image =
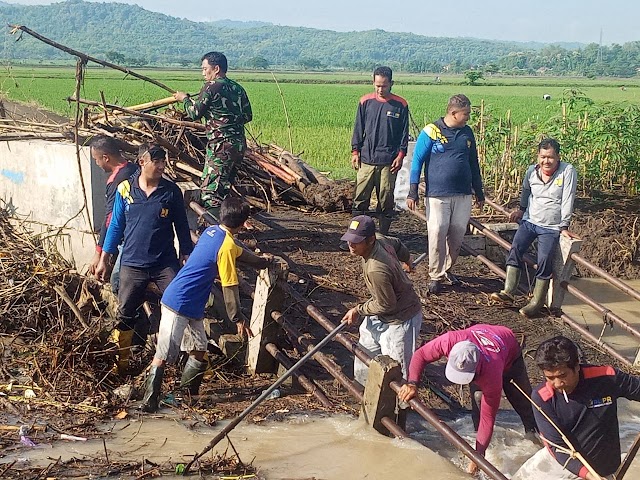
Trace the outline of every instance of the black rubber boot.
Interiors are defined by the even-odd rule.
[[[199,361],[190,356],[183,371],[180,384],[180,389],[188,391],[190,395],[198,395],[199,390],[207,364],[207,361]]]
[[[512,303],[514,300],[514,295],[520,282],[521,268],[509,265],[506,268],[506,277],[504,287],[500,292],[494,293],[491,294],[491,299],[497,301],[504,303]]]
[[[536,279],[535,285],[532,298],[528,304],[519,310],[520,314],[526,317],[532,317],[536,316],[544,305],[545,302],[550,281],[549,279],[544,280],[540,279]]]
[[[392,217],[383,215],[382,214],[378,217],[379,225],[379,232],[383,235],[388,235],[392,221]]]
[[[145,412],[152,413],[157,411],[159,407],[160,397],[164,371],[164,367],[151,366],[148,373],[145,383],[145,392],[140,409]]]

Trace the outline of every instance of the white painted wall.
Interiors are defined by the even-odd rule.
[[[50,232],[60,252],[82,271],[91,259],[95,250],[95,241],[84,206],[84,200],[75,144],[40,140],[0,142],[0,197],[15,213],[18,218],[27,218],[31,228],[36,232],[45,231]],[[88,210],[91,223],[95,227],[94,218],[98,220],[98,226],[104,216],[104,194],[106,175],[90,158],[89,147],[82,147],[80,153],[80,163],[86,191]]]

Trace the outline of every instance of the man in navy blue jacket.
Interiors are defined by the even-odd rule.
[[[151,281],[163,292],[193,249],[182,192],[177,185],[162,177],[166,163],[166,150],[156,145],[142,145],[140,149],[138,161],[140,165],[140,171],[118,185],[113,207],[111,222],[108,229],[100,261],[96,269],[96,276],[104,281],[108,277],[118,245],[122,242],[120,285],[118,293],[119,305],[117,313],[118,324],[113,333],[113,338],[118,346],[117,374],[124,374],[128,366],[136,319],[136,311],[142,305],[146,288]],[[180,262],[174,247],[174,229],[180,245]]]
[[[367,215],[372,194],[375,188],[377,199],[376,209],[380,225],[379,232],[384,235],[388,235],[395,205],[394,192],[397,173],[401,168],[407,152],[409,111],[406,100],[390,92],[393,82],[391,68],[382,66],[375,69],[373,76],[374,92],[361,97],[357,111],[352,140],[352,166],[357,172],[356,186],[352,210],[353,216]]]
[[[536,362],[546,378],[546,382],[533,389],[532,400],[539,409],[534,409],[534,414],[542,439],[559,464],[571,472],[577,477],[589,480],[599,480],[615,473],[621,462],[621,452],[617,411],[617,399],[622,397],[640,402],[640,377],[630,375],[610,366],[598,366],[579,364],[578,348],[569,338],[558,336],[540,343],[536,355]],[[568,446],[553,422],[599,476],[594,476],[580,460],[566,453]]]
[[[459,94],[449,98],[446,115],[425,127],[418,138],[413,156],[410,179],[410,192],[407,199],[407,207],[414,211],[418,197],[418,186],[423,169],[426,186],[426,197],[425,201],[428,233],[430,292],[435,294],[440,293],[443,281],[452,284],[460,283],[450,271],[457,259],[470,216],[472,205],[472,194],[475,194],[477,205],[481,209],[484,203],[484,196],[476,143],[474,135],[467,123],[470,117],[471,107],[470,101],[465,95]]]

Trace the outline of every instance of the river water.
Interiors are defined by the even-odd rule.
[[[427,422],[412,412],[407,427],[412,439],[400,441],[382,436],[366,428],[356,419],[342,415],[326,416],[295,415],[282,422],[242,423],[229,435],[243,462],[254,462],[266,479],[372,480],[436,478],[440,480],[472,478],[463,472],[468,461],[447,443]],[[170,413],[163,418],[144,417],[112,421],[102,427],[112,433],[106,438],[110,457],[119,461],[148,459],[157,462],[188,462],[192,454],[202,450],[223,426],[190,428],[189,423]],[[520,420],[512,410],[500,410],[487,459],[508,477],[520,480],[554,480],[541,472],[523,477],[515,473],[540,448],[522,435]],[[102,456],[104,450],[101,438],[84,442],[59,441],[43,448],[22,448],[4,457],[1,462],[26,461],[46,466],[55,458],[67,459],[74,456]],[[640,329],[640,316],[636,303],[599,280],[577,280],[576,285],[593,296],[633,325]],[[640,430],[640,404],[620,399],[619,414],[623,453],[627,450]],[[574,299],[568,298],[564,309],[568,314],[590,326],[591,331],[600,332],[602,320],[587,307],[580,306]],[[638,342],[616,329],[606,331],[603,338],[633,360]],[[473,446],[475,437],[469,414],[446,422]],[[627,476],[627,480],[640,479],[640,459],[632,464]],[[226,448],[226,440],[215,448],[219,452]],[[640,281],[630,283],[640,289]]]

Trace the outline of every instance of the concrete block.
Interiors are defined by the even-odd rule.
[[[388,356],[384,355],[378,355],[372,361],[369,366],[367,380],[364,393],[360,417],[366,424],[371,426],[377,431],[385,435],[390,435],[390,432],[382,425],[381,420],[385,416],[396,420],[396,412],[397,398],[395,393],[390,387],[390,381],[400,381],[402,378],[402,371],[399,363]]]
[[[226,357],[240,364],[245,364],[246,354],[247,350],[246,349],[247,344],[243,339],[236,334],[224,334],[219,337],[218,345]]]
[[[463,245],[467,246],[471,248],[475,251],[482,255],[486,255],[486,236],[479,234],[468,234],[464,236]],[[461,256],[468,255],[462,248],[460,254]]]
[[[560,286],[563,281],[569,282],[575,270],[575,263],[569,256],[580,251],[583,240],[567,238],[561,235],[559,241],[559,247],[556,251],[553,260],[553,275],[547,295],[547,304],[552,311],[557,311],[561,308],[566,292],[566,290]]]
[[[247,362],[248,370],[251,374],[266,373],[276,373],[278,364],[273,357],[264,347],[269,343],[278,344],[278,339],[282,333],[282,329],[271,317],[271,311],[280,311],[284,300],[284,293],[278,285],[278,281],[281,277],[286,281],[287,271],[282,271],[279,267],[275,266],[260,271],[257,278],[252,311],[250,327],[255,336],[249,340]]]

